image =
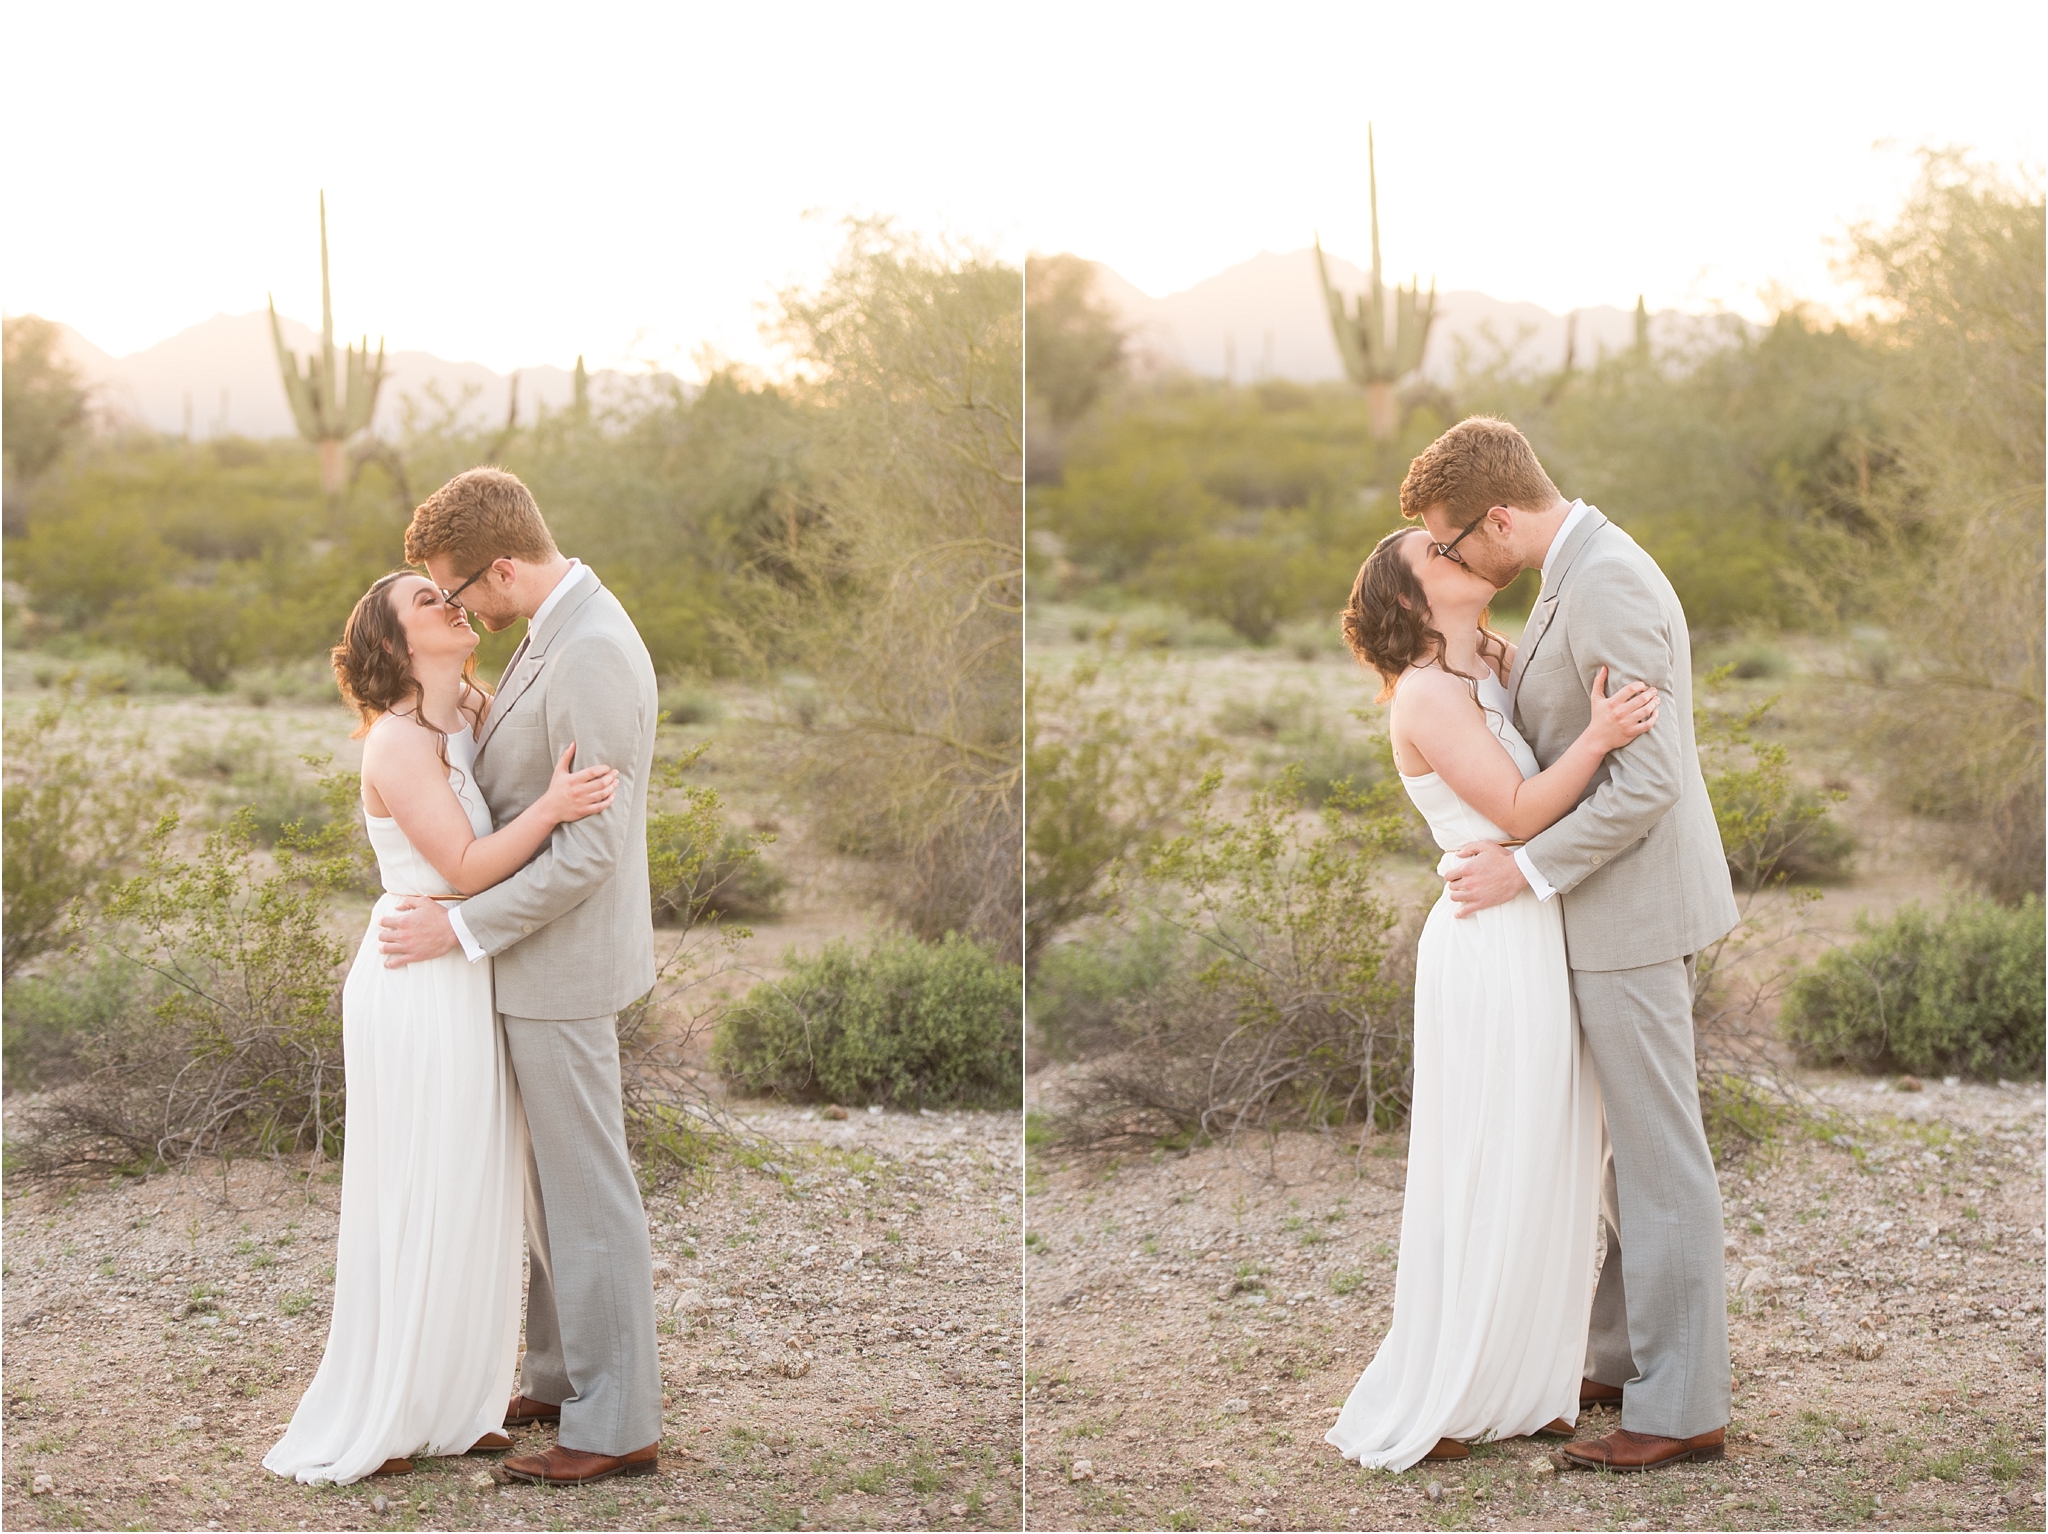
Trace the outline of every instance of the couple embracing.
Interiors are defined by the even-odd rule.
[[[357,603],[331,659],[344,698],[361,712],[363,812],[384,888],[343,990],[347,1109],[334,1305],[324,1357],[284,1436],[263,1459],[272,1472],[314,1484],[410,1471],[412,1457],[507,1450],[510,1427],[558,1421],[557,1443],[504,1463],[514,1477],[568,1484],[656,1470],[662,1418],[649,1233],[625,1139],[614,1014],[650,990],[655,976],[644,835],[657,709],[654,669],[630,618],[590,568],[560,554],[528,489],[512,474],[481,468],[458,476],[416,510],[405,539],[409,569],[381,577]],[[475,677],[473,617],[494,633],[524,617],[526,634],[493,696]],[[524,1365],[518,1364],[522,1223],[529,1264]]]
[[[1721,1455],[1731,1404],[1721,1199],[1696,1092],[1692,1014],[1695,957],[1738,919],[1717,826],[1696,755],[1688,630],[1676,593],[1648,554],[1594,507],[1562,498],[1522,434],[1507,422],[1477,416],[1449,430],[1413,462],[1399,493],[1406,526],[1383,539],[1363,565],[1341,620],[1350,649],[1381,676],[1396,770],[1444,854],[1445,893],[1427,917],[1417,955],[1412,1123],[1393,1324],[1326,1439],[1361,1465],[1394,1470],[1468,1456],[1468,1441],[1533,1435],[1573,1439],[1581,1406],[1618,1403],[1621,1427],[1560,1451],[1583,1467],[1627,1472]],[[1487,602],[1525,569],[1543,580],[1519,647],[1487,626]],[[1596,1207],[1608,1242],[1595,1286]]]

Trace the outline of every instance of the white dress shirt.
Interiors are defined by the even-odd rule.
[[[563,598],[589,571],[578,559],[570,558],[568,569],[529,619],[527,633],[522,642],[522,648]],[[486,957],[486,953],[469,932],[462,918],[459,905],[447,907],[451,927],[468,959],[473,963]]]
[[[1547,590],[1552,564],[1574,529],[1593,510],[1583,500],[1575,499],[1551,541],[1541,567],[1542,590]],[[1524,847],[1513,849],[1514,860],[1539,901],[1546,901],[1558,893],[1537,870]]]

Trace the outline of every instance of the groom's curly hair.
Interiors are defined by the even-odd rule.
[[[1454,526],[1465,527],[1498,504],[1533,512],[1547,510],[1560,496],[1525,436],[1509,421],[1487,416],[1472,416],[1447,430],[1413,460],[1398,492],[1401,516],[1413,520],[1434,506],[1442,505]]]
[[[1404,538],[1428,535],[1426,528],[1400,527],[1384,536],[1361,566],[1348,601],[1338,616],[1344,640],[1356,659],[1376,670],[1383,684],[1375,700],[1383,704],[1392,697],[1400,677],[1412,666],[1443,663],[1445,640],[1434,626],[1423,589],[1400,549]],[[1489,615],[1480,615],[1481,651],[1505,661],[1506,641],[1490,628]]]
[[[464,573],[503,557],[539,562],[555,558],[558,550],[529,488],[513,473],[488,466],[465,471],[447,482],[415,510],[405,535],[405,560],[422,566],[429,557],[445,555]]]

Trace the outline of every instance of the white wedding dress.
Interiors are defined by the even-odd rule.
[[[308,1483],[356,1481],[395,1456],[462,1454],[486,1433],[500,1430],[512,1386],[520,1320],[525,1131],[513,1076],[494,1008],[491,966],[456,952],[398,969],[383,966],[376,923],[404,896],[455,893],[390,819],[365,815],[384,888],[343,990],[346,1127],[333,1312],[324,1357],[285,1434],[263,1459],[266,1469]],[[479,837],[494,829],[473,777],[474,739],[468,731],[448,737],[451,783]]]
[[[1574,1019],[1560,907],[1527,893],[1462,920],[1446,891],[1426,918],[1416,960],[1413,1098],[1404,1208],[1391,1329],[1347,1400],[1326,1440],[1363,1466],[1404,1471],[1445,1438],[1470,1440],[1523,1436],[1557,1418],[1575,1422],[1593,1290],[1601,1118],[1597,1081]],[[1472,841],[1508,839],[1433,773],[1401,780],[1445,853]],[[1477,686],[1489,724],[1526,779],[1538,770],[1533,753],[1507,720],[1507,691],[1489,674]]]

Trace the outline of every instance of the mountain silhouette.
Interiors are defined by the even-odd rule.
[[[1131,330],[1134,349],[1153,364],[1246,383],[1269,377],[1310,383],[1343,378],[1310,247],[1284,253],[1262,252],[1180,292],[1154,299],[1099,262],[1095,264],[1098,294]],[[1504,301],[1476,291],[1456,290],[1436,294],[1436,317],[1420,372],[1431,381],[1449,385],[1462,368],[1500,359],[1516,371],[1554,370],[1563,363],[1568,319],[1533,303]],[[1634,343],[1634,311],[1609,305],[1576,310],[1575,356],[1581,365]],[[1370,286],[1367,271],[1326,251],[1332,282],[1350,294],[1362,293]],[[1652,315],[1653,336],[1660,336],[1676,316]]]
[[[66,325],[60,327],[68,356],[95,391],[102,413],[161,431],[203,438],[230,435],[264,438],[295,435],[296,430],[282,384],[266,310],[239,315],[220,314],[136,353],[115,358]],[[478,363],[449,361],[421,351],[387,352],[387,373],[372,426],[380,435],[395,436],[403,422],[408,396],[432,414],[431,389],[450,405],[462,402],[457,420],[474,428],[504,423],[511,379]],[[520,421],[531,425],[537,408],[560,409],[573,401],[573,373],[556,366],[518,369]],[[319,355],[319,333],[305,323],[279,316],[286,343],[302,356]],[[600,397],[627,376],[609,371],[592,375],[592,388]],[[337,346],[359,337],[337,337]]]

